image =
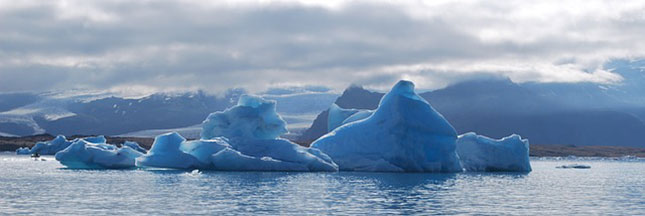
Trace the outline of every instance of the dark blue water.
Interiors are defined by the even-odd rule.
[[[191,214],[269,214],[317,215],[325,214],[453,214],[570,215],[645,215],[645,162],[607,161],[576,161],[534,160],[532,164],[534,171],[528,174],[494,173],[426,174],[369,173],[342,172],[336,173],[232,172],[200,172],[133,170],[75,170],[63,169],[52,157],[47,157],[48,161],[33,161],[28,157],[0,153],[0,214],[128,215]],[[592,165],[592,169],[555,169],[556,166],[569,163],[581,163]]]

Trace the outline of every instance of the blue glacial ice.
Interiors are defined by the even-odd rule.
[[[208,139],[216,137],[226,137],[230,139],[274,139],[287,132],[286,123],[276,112],[275,101],[265,100],[257,96],[243,95],[239,98],[238,104],[224,111],[211,113],[203,123],[201,135],[202,139]]]
[[[328,118],[328,132],[332,131],[336,128],[348,123],[364,119],[370,116],[373,112],[372,110],[352,109],[344,109],[333,103],[329,109]]]
[[[143,153],[141,154],[146,154],[147,152],[147,150],[139,145],[137,142],[127,141],[126,140],[123,144],[123,146],[126,146],[131,148],[137,151]]]
[[[137,159],[137,166],[182,169],[203,169],[237,171],[337,171],[338,167],[329,157],[316,149],[306,148],[284,139],[278,137],[287,132],[286,123],[275,111],[275,102],[267,100],[255,96],[243,95],[237,105],[221,112],[212,113],[203,123],[202,139],[193,141],[187,141],[177,133],[170,133],[158,136],[149,152],[142,157]]]
[[[426,101],[414,92],[414,83],[407,81],[399,81],[382,99],[378,107],[373,113],[363,120],[343,125],[313,142],[312,147],[317,148],[331,157],[341,170],[354,171],[420,172],[461,172],[462,168],[455,150],[455,145],[457,137],[455,129]]]
[[[528,140],[522,138],[518,135],[513,135],[497,140],[493,139],[470,132],[459,136],[457,140],[457,146],[456,150],[461,160],[463,168],[467,171],[498,171],[521,172],[531,172],[531,167],[529,157],[529,144]]]
[[[232,147],[229,144],[227,139],[223,137],[215,137],[215,138],[207,140],[202,139],[202,140],[187,141],[182,143],[180,147],[180,150],[189,154],[196,158],[199,161],[207,166],[211,164],[211,156],[216,153],[225,149]]]
[[[68,140],[64,135],[59,135],[52,140],[43,142],[38,142],[30,149],[26,147],[20,148],[16,150],[16,154],[33,154],[37,153],[41,155],[53,155],[69,146],[74,142],[79,139],[72,140]],[[105,143],[106,141],[105,136],[98,136],[94,137],[89,137],[81,138],[89,142],[96,143]]]
[[[131,168],[135,167],[135,159],[143,155],[141,152],[126,146],[119,148],[115,145],[105,143],[104,140],[98,139],[76,139],[66,148],[56,153],[55,156],[56,160],[68,168],[79,169],[118,169]]]
[[[180,149],[181,145],[186,142],[185,138],[175,132],[171,132],[157,136],[150,150],[143,156],[136,159],[136,165],[139,167],[152,167],[161,168],[184,169],[188,169],[203,168],[207,166],[206,164],[202,163],[194,156],[185,152]]]

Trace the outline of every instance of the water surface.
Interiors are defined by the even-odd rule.
[[[532,160],[533,172],[525,174],[505,173],[418,174],[341,172],[335,173],[238,172],[192,172],[165,170],[75,170],[65,169],[51,157],[45,157],[48,161],[34,161],[27,156],[0,154],[0,214],[53,214],[96,215],[115,214],[119,215],[198,214],[293,214],[297,215],[348,214],[462,214],[473,213],[491,215],[509,214],[516,215],[590,215],[645,215],[645,162],[607,161],[576,161]],[[592,169],[555,169],[557,165],[580,163],[591,165]]]

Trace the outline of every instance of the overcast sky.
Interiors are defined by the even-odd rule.
[[[461,80],[490,76],[508,77],[516,82],[586,82],[619,83],[622,77],[602,67],[605,62],[615,58],[637,59],[645,57],[645,1],[523,1],[408,1],[401,3],[397,1],[279,1],[216,1],[210,4],[203,1],[58,1],[0,0],[0,92],[21,91],[43,91],[76,88],[85,88],[128,93],[202,89],[215,92],[236,86],[258,91],[270,86],[325,85],[339,90],[353,83],[379,89],[387,88],[400,78],[415,81],[420,88],[435,89]]]

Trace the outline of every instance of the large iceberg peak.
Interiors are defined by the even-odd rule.
[[[395,84],[388,94],[402,94],[411,96],[415,96],[416,95],[415,90],[415,86],[413,82],[406,80],[400,80]]]
[[[455,149],[456,131],[430,104],[414,92],[414,84],[409,81],[399,81],[381,101],[376,111],[362,120],[340,126],[330,133],[313,142],[312,147],[317,148],[331,157],[341,170],[360,171],[428,172],[457,172],[462,171]]]
[[[456,137],[457,133],[453,126],[437,111],[423,98],[414,92],[414,85],[411,81],[401,80],[383,97],[379,105],[372,118],[381,119],[376,121],[380,121],[387,119],[397,122],[404,122],[411,127],[422,128],[435,134],[452,137]]]
[[[211,113],[203,123],[201,135],[202,139],[210,139],[223,136],[232,139],[274,139],[287,132],[286,123],[276,112],[276,102],[271,100],[266,100],[258,96],[244,95],[240,97],[237,105],[223,111]]]

